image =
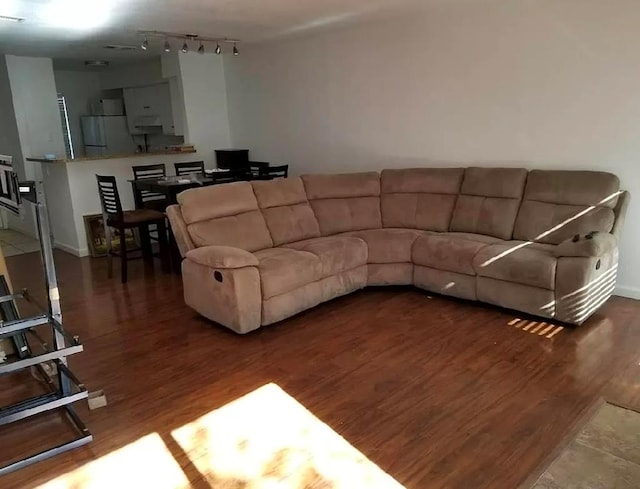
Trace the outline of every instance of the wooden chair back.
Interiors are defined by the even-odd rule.
[[[278,166],[271,166],[267,167],[259,168],[259,178],[262,179],[288,178],[288,165],[282,165]]]
[[[204,161],[195,161],[193,162],[174,163],[175,170],[177,176],[181,176],[196,173],[204,174]]]
[[[107,219],[111,219],[119,221],[122,220],[123,212],[115,177],[113,176],[106,176],[96,175],[103,216],[106,224]]]
[[[166,177],[166,168],[164,164],[154,164],[152,165],[147,165],[135,166],[132,168],[134,177],[135,180],[148,179],[160,179]],[[144,208],[146,203],[156,203],[159,205],[162,201],[166,201],[166,196],[163,194],[153,192],[146,190],[138,190],[134,190],[135,196],[136,208]]]

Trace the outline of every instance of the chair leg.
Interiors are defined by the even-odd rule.
[[[139,226],[138,228],[140,236],[141,245],[142,253],[145,262],[149,263],[153,263],[153,252],[151,242],[149,224]]]
[[[105,235],[107,254],[108,273],[108,277],[110,280],[113,276],[113,261],[112,238],[112,231],[110,227],[105,224]]]
[[[125,229],[120,227],[118,230],[120,234],[120,244],[121,266],[121,281],[123,285],[127,282],[128,272],[128,266],[127,247]]]
[[[164,221],[157,223],[158,235],[158,239],[160,251],[160,255],[162,271],[166,273],[170,273],[171,269],[170,264],[170,255],[169,244],[167,238],[167,230],[166,225]]]

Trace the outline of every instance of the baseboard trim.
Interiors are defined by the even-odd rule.
[[[88,249],[79,249],[58,241],[54,241],[54,247],[61,250],[73,255],[77,257],[85,257],[90,255]]]
[[[632,299],[640,300],[640,288],[629,287],[623,286],[617,286],[614,291],[614,295]]]

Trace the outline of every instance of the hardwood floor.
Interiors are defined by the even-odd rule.
[[[518,315],[490,306],[431,296],[414,288],[369,289],[328,303],[281,323],[241,338],[199,317],[182,303],[180,278],[144,268],[143,262],[133,263],[128,285],[107,279],[103,260],[78,259],[62,253],[56,254],[66,327],[82,339],[86,351],[72,358],[69,365],[91,390],[105,390],[109,406],[90,412],[82,405],[79,410],[96,438],[91,445],[4,477],[0,484],[3,489],[33,487],[153,433],[160,434],[194,487],[208,487],[184,453],[172,441],[169,432],[267,383],[274,382],[407,488],[515,488],[540,471],[569,433],[600,399],[640,409],[640,302],[615,297],[583,327],[565,330],[550,340],[506,325]],[[0,428],[0,461],[6,461],[44,443],[57,443],[66,426],[54,415],[27,423]],[[41,281],[36,254],[12,257],[7,260],[15,285],[40,292]],[[0,379],[1,396],[25,394],[29,377],[10,376]]]

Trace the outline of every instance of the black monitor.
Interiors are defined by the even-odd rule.
[[[240,170],[249,168],[249,150],[245,149],[222,149],[218,150],[215,150],[217,167],[221,169]]]

